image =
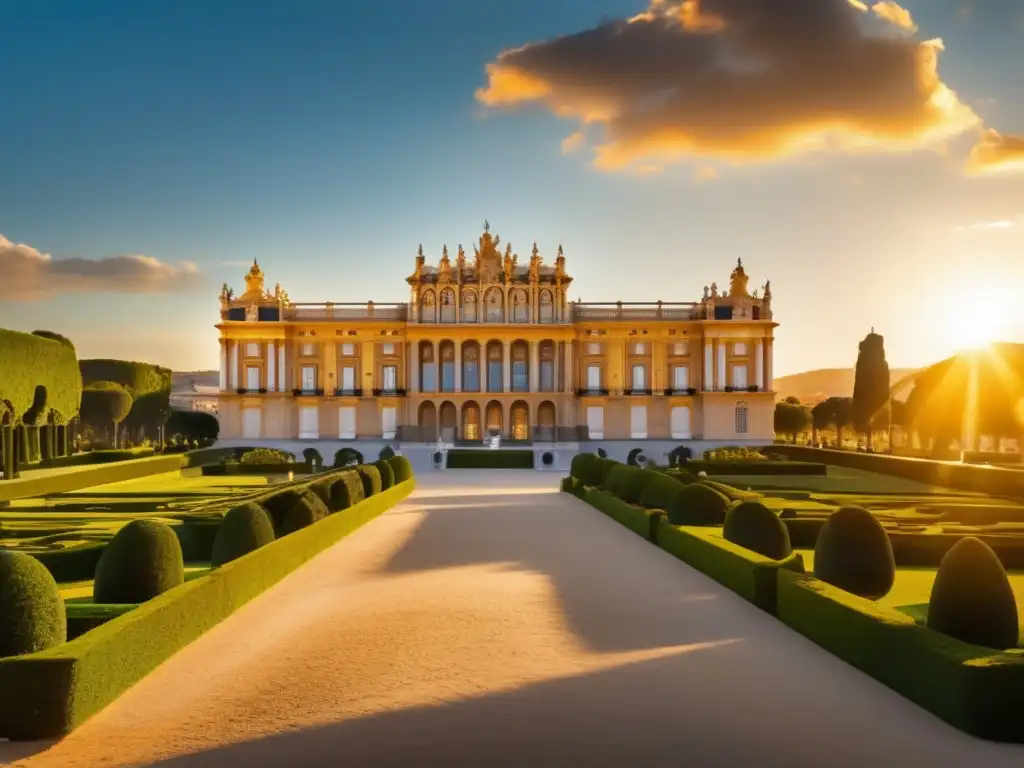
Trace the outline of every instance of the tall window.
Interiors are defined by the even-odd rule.
[[[599,365],[589,365],[587,368],[587,389],[591,391],[596,391],[601,389],[601,369]]]
[[[688,374],[688,366],[675,366],[673,369],[673,389],[677,391],[683,391],[689,389]]]
[[[492,288],[487,294],[486,315],[487,322],[504,322],[502,295],[500,290],[496,288]]]
[[[304,391],[312,391],[317,388],[316,373],[317,371],[315,366],[302,366],[301,371],[301,389]]]
[[[529,307],[528,305],[527,296],[525,291],[520,290],[515,292],[514,297],[514,301],[513,322],[520,323],[525,323],[529,321],[528,314]]]
[[[553,301],[551,291],[545,290],[540,292],[539,315],[539,321],[542,323],[549,323],[553,322]]]
[[[503,373],[502,368],[503,364],[502,357],[503,353],[501,345],[497,344],[493,344],[488,347],[487,354],[487,384],[488,392],[501,392],[503,388]]]
[[[477,440],[481,439],[480,435],[479,418],[479,407],[475,404],[468,404],[465,408],[463,414],[463,437],[467,440]]]
[[[423,296],[421,308],[421,322],[428,323],[432,323],[436,322],[436,315],[435,296],[433,291],[426,291]]]
[[[246,345],[246,356],[252,358],[256,358],[261,356],[260,351],[260,347],[261,345],[257,342],[248,342]]]
[[[304,356],[314,356],[316,353],[316,344],[312,342],[304,342],[301,346],[301,354]]]
[[[356,370],[354,366],[348,365],[341,368],[340,387],[343,391],[352,392],[356,387]]]
[[[382,389],[389,391],[393,391],[397,389],[397,366],[391,365],[385,365],[382,369]]]
[[[441,292],[441,323],[454,323],[456,320],[456,306],[454,293],[451,289],[447,289]]]
[[[463,351],[463,391],[476,392],[480,390],[478,350],[475,346],[468,346]]]
[[[455,389],[455,368],[454,345],[449,342],[442,345],[441,350],[441,391],[448,392],[453,392]]]
[[[511,414],[511,436],[513,440],[526,440],[529,436],[529,413],[526,405],[518,404],[513,406]]]
[[[529,383],[527,353],[527,348],[525,344],[516,344],[512,349],[512,391],[517,392],[529,392]]]
[[[251,391],[260,389],[260,368],[257,366],[248,366],[246,370],[246,388]]]
[[[355,345],[351,343],[342,343],[342,356],[354,356],[355,352]]]
[[[735,409],[735,428],[736,434],[748,434],[748,408],[746,404],[740,402]]]
[[[436,370],[433,355],[433,347],[430,345],[424,345],[421,349],[421,391],[429,393],[436,391]]]
[[[636,364],[632,366],[632,390],[642,390],[646,389],[646,369],[644,365],[640,364]]]
[[[471,291],[467,291],[464,295],[463,302],[463,322],[477,322],[477,297],[475,292]]]
[[[554,345],[550,343],[546,343],[540,347],[540,358],[539,385],[541,391],[550,392],[555,390],[554,373]]]
[[[747,388],[747,365],[735,365],[732,369],[732,385],[736,388],[743,389]]]

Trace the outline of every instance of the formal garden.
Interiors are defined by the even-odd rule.
[[[1019,705],[1024,683],[1024,494],[1020,470],[957,465],[877,455],[777,446],[765,450],[725,449],[696,460],[682,457],[669,467],[622,464],[594,454],[578,454],[562,488],[739,594],[818,644],[964,731],[993,740],[1024,742],[1024,709]]]

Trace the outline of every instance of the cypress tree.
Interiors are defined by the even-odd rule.
[[[868,445],[871,446],[872,423],[876,413],[887,403],[889,388],[889,368],[885,356],[884,339],[872,329],[859,346],[859,352],[856,364],[852,411],[853,423],[857,432],[866,435]]]

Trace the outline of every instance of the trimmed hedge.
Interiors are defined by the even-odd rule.
[[[179,470],[186,464],[186,457],[183,453],[167,456],[159,456],[70,469],[66,472],[38,477],[30,477],[0,482],[0,501],[41,496],[78,490],[85,488]],[[62,347],[56,342],[48,342]]]
[[[377,468],[372,465],[358,465],[355,470],[360,479],[362,484],[364,497],[368,498],[381,492],[382,486],[380,474]]]
[[[627,503],[609,491],[591,488],[584,491],[583,499],[596,508],[621,524],[649,541],[654,542],[656,538],[659,522],[665,515],[664,511],[647,509]]]
[[[674,495],[667,511],[669,521],[674,525],[724,525],[726,512],[731,502],[724,494],[702,482],[682,486],[681,491]]]
[[[977,737],[1001,741],[1024,742],[1024,707],[1020,707],[1020,693],[1024,688],[1024,653],[1002,652],[965,643],[916,624],[910,616],[832,586],[810,576],[779,572],[777,594],[778,617],[797,632],[954,726]]]
[[[641,493],[640,494],[639,503],[646,508],[666,510],[675,503],[675,499],[683,489],[684,483],[672,476],[652,470],[644,470]]]
[[[704,471],[710,476],[749,475],[794,475],[823,476],[827,474],[827,464],[801,461],[776,461],[708,460],[700,459],[686,461],[681,464],[682,468],[694,474]]]
[[[391,465],[394,476],[394,481],[396,484],[412,478],[413,476],[413,469],[407,457],[400,455],[396,455],[386,460]]]
[[[793,553],[787,528],[774,512],[758,501],[739,501],[730,506],[727,512],[722,534],[726,540],[769,558],[776,560],[784,559]]]
[[[211,555],[211,566],[217,567],[236,559],[275,540],[274,528],[269,516],[262,506],[255,503],[248,502],[231,509],[225,516],[218,528]]]
[[[616,463],[610,470],[605,481],[605,487],[621,499],[629,504],[639,504],[641,495],[646,478],[643,470],[636,466]]]
[[[107,544],[97,566],[93,590],[95,603],[129,604],[145,602],[182,584],[184,580],[184,565],[180,542],[169,525],[146,519],[136,519],[121,528]]]
[[[18,551],[0,550],[0,657],[8,657],[37,652],[64,643],[68,635],[64,605],[57,583],[43,565],[30,555]]]
[[[271,543],[164,594],[70,642],[36,654],[0,660],[0,736],[17,740],[52,738],[70,732],[171,656],[303,563],[409,495],[415,482],[408,481],[357,505],[343,515],[332,515],[318,524]]]
[[[393,486],[395,482],[394,472],[390,464],[387,460],[382,459],[374,462],[372,466],[376,467],[380,475],[381,481],[381,490],[386,490]]]
[[[0,404],[7,402],[13,407],[15,422],[34,423],[44,410],[55,410],[65,424],[79,413],[83,382],[74,348],[55,340],[32,334],[0,329]],[[37,387],[45,387],[45,401],[41,404],[36,402]],[[33,406],[44,406],[31,414]]]
[[[156,454],[156,450],[152,448],[120,450],[97,450],[63,456],[55,456],[43,461],[40,466],[47,468],[55,468],[92,465],[152,457]]]
[[[804,573],[804,560],[798,552],[782,560],[771,559],[722,538],[718,530],[697,527],[687,528],[675,526],[665,520],[660,523],[656,536],[656,542],[659,547],[700,571],[768,613],[775,615],[777,611],[777,575],[781,570]]]
[[[330,508],[335,512],[343,511],[360,502],[365,498],[362,481],[358,474],[353,471],[342,471],[336,475],[331,484],[331,499]]]
[[[534,468],[534,452],[530,450],[492,450],[455,449],[447,451],[447,468],[452,469],[530,469]]]
[[[296,475],[313,473],[310,465],[304,462],[295,463],[273,464],[247,464],[237,463],[205,465],[201,467],[201,475],[206,476],[260,475],[280,474],[285,475],[290,471]]]
[[[895,558],[887,533],[876,517],[861,507],[849,506],[840,508],[829,516],[818,535],[815,547],[814,572],[818,579],[862,597],[878,600],[891,590],[895,580]]]
[[[281,538],[307,527],[311,526],[327,517],[330,513],[328,508],[317,494],[311,490],[305,490],[294,505],[286,512],[282,518],[280,526],[275,531],[276,538]]]

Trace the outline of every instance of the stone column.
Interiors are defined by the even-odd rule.
[[[457,339],[453,342],[454,346],[454,391],[457,393],[462,391],[462,359],[461,351],[462,341]]]
[[[236,390],[238,387],[239,373],[239,355],[238,342],[233,340],[229,342],[230,346],[230,353],[229,372],[230,376],[229,383],[229,390]]]
[[[773,355],[774,339],[768,339],[766,343],[765,377],[765,387],[766,391],[773,391]]]
[[[219,387],[220,391],[226,391],[228,388],[228,353],[227,346],[228,342],[224,339],[220,339],[220,366]]]
[[[529,392],[537,392],[540,390],[539,381],[539,344],[535,341],[530,341],[528,344],[529,353],[528,357],[529,361],[528,382]]]
[[[480,393],[487,393],[488,389],[488,370],[487,347],[487,341],[478,342],[478,374],[480,385]],[[484,415],[482,411],[480,416],[483,421]],[[481,424],[481,431],[483,428],[483,424]]]
[[[287,356],[286,349],[287,343],[283,340],[278,350],[277,379],[277,387],[278,391],[287,391],[287,369],[286,371]]]
[[[276,346],[275,341],[272,340],[267,342],[267,349],[266,388],[271,392],[277,391],[276,380],[276,365],[275,367]]]
[[[562,352],[562,342],[553,340],[554,350],[552,365],[552,391],[557,392],[564,391],[560,384],[560,378],[561,370],[560,359]]]
[[[728,381],[727,375],[726,354],[727,343],[723,340],[719,340],[718,345],[718,371],[716,385],[716,389],[724,389]]]
[[[565,352],[566,360],[565,364],[564,391],[568,393],[572,393],[574,389],[575,370],[573,356],[573,341],[565,341]]]
[[[420,370],[418,350],[419,346],[419,341],[409,343],[408,356],[409,363],[408,366],[408,388],[410,393],[419,391],[420,387],[420,379],[419,374]]]
[[[702,368],[704,386],[703,387],[705,391],[712,391],[714,388],[714,372],[713,349],[713,340],[705,338],[704,343],[704,358]]]
[[[433,355],[434,379],[434,386],[433,393],[437,393],[441,391],[441,371],[440,348],[440,342],[436,339],[433,343]],[[438,420],[438,430],[440,430],[440,423]]]
[[[754,383],[757,387],[759,391],[764,389],[764,353],[762,340],[757,340],[755,347],[755,379]]]
[[[503,392],[511,392],[511,353],[510,355],[511,343],[505,339],[503,342]]]

